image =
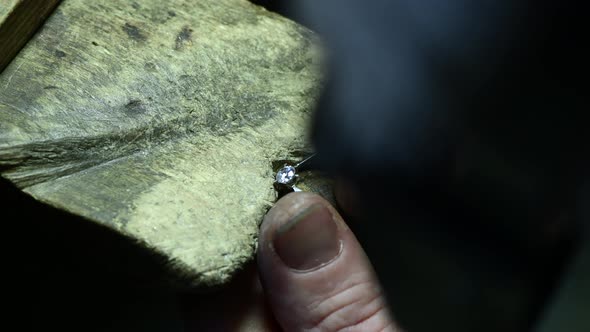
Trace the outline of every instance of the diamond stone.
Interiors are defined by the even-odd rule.
[[[280,184],[289,184],[293,182],[296,176],[296,169],[292,166],[285,166],[277,172],[276,177],[276,182]]]

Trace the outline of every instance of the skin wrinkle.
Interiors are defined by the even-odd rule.
[[[386,307],[380,292],[373,289],[375,293],[367,300],[367,295],[362,292],[356,296],[357,298],[347,303],[343,303],[332,309],[327,313],[320,316],[320,319],[314,322],[310,330],[317,329],[322,330],[321,325],[330,325],[330,321],[345,309],[356,306],[360,303],[367,302],[361,305],[361,308],[368,308],[373,302],[377,301],[381,302],[376,309],[367,314],[362,314],[360,318],[350,324],[344,319],[346,323],[344,327],[339,327],[338,330],[342,330],[346,328],[357,326],[377,315],[380,311]],[[374,282],[367,281],[353,286],[355,289],[354,291],[350,288],[344,290],[333,296],[326,298],[322,303],[332,300],[337,303],[339,302],[335,297],[347,297],[347,292],[354,292],[359,287],[365,286],[371,287]],[[337,317],[335,321],[339,321]],[[360,308],[356,311],[360,311]]]
[[[384,317],[380,317],[381,315],[386,316],[387,314],[387,307],[384,302],[380,300],[381,294],[374,299],[365,305],[368,306],[373,302],[377,301],[381,302],[374,311],[368,314],[362,319],[349,326],[340,329],[339,331],[343,331],[345,330],[357,328],[362,329],[361,325],[364,323],[370,324],[368,323],[373,319],[379,320],[380,319],[385,319]]]
[[[330,300],[337,296],[353,289],[360,286],[367,284],[371,282],[370,280],[364,280],[366,281],[356,282],[349,286],[345,286],[345,288],[341,291],[336,290],[331,294],[329,294],[327,298],[322,299],[319,303],[316,303],[317,301],[312,302],[311,304],[307,306],[306,310],[311,311],[311,312],[315,311],[325,303],[325,302]]]

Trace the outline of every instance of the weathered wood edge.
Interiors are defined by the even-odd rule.
[[[61,0],[17,0],[9,10],[4,20],[0,21],[0,71],[1,73],[23,47],[51,13],[57,6]]]

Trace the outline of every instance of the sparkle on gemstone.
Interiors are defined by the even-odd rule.
[[[276,182],[280,184],[288,184],[292,183],[296,176],[296,169],[292,166],[285,166],[277,172],[276,177]]]

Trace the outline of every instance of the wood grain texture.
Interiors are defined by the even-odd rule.
[[[7,66],[54,9],[59,4],[60,0],[0,0],[0,73]]]
[[[259,222],[276,197],[273,185],[273,161],[299,158],[310,149],[305,138],[310,112],[320,85],[318,66],[319,56],[313,33],[292,22],[243,0],[219,0],[127,1],[89,2],[81,0],[67,0],[62,3],[39,32],[0,76],[0,173],[35,198],[108,227],[168,257],[170,266],[191,286],[217,285],[225,282],[253,256]]]

